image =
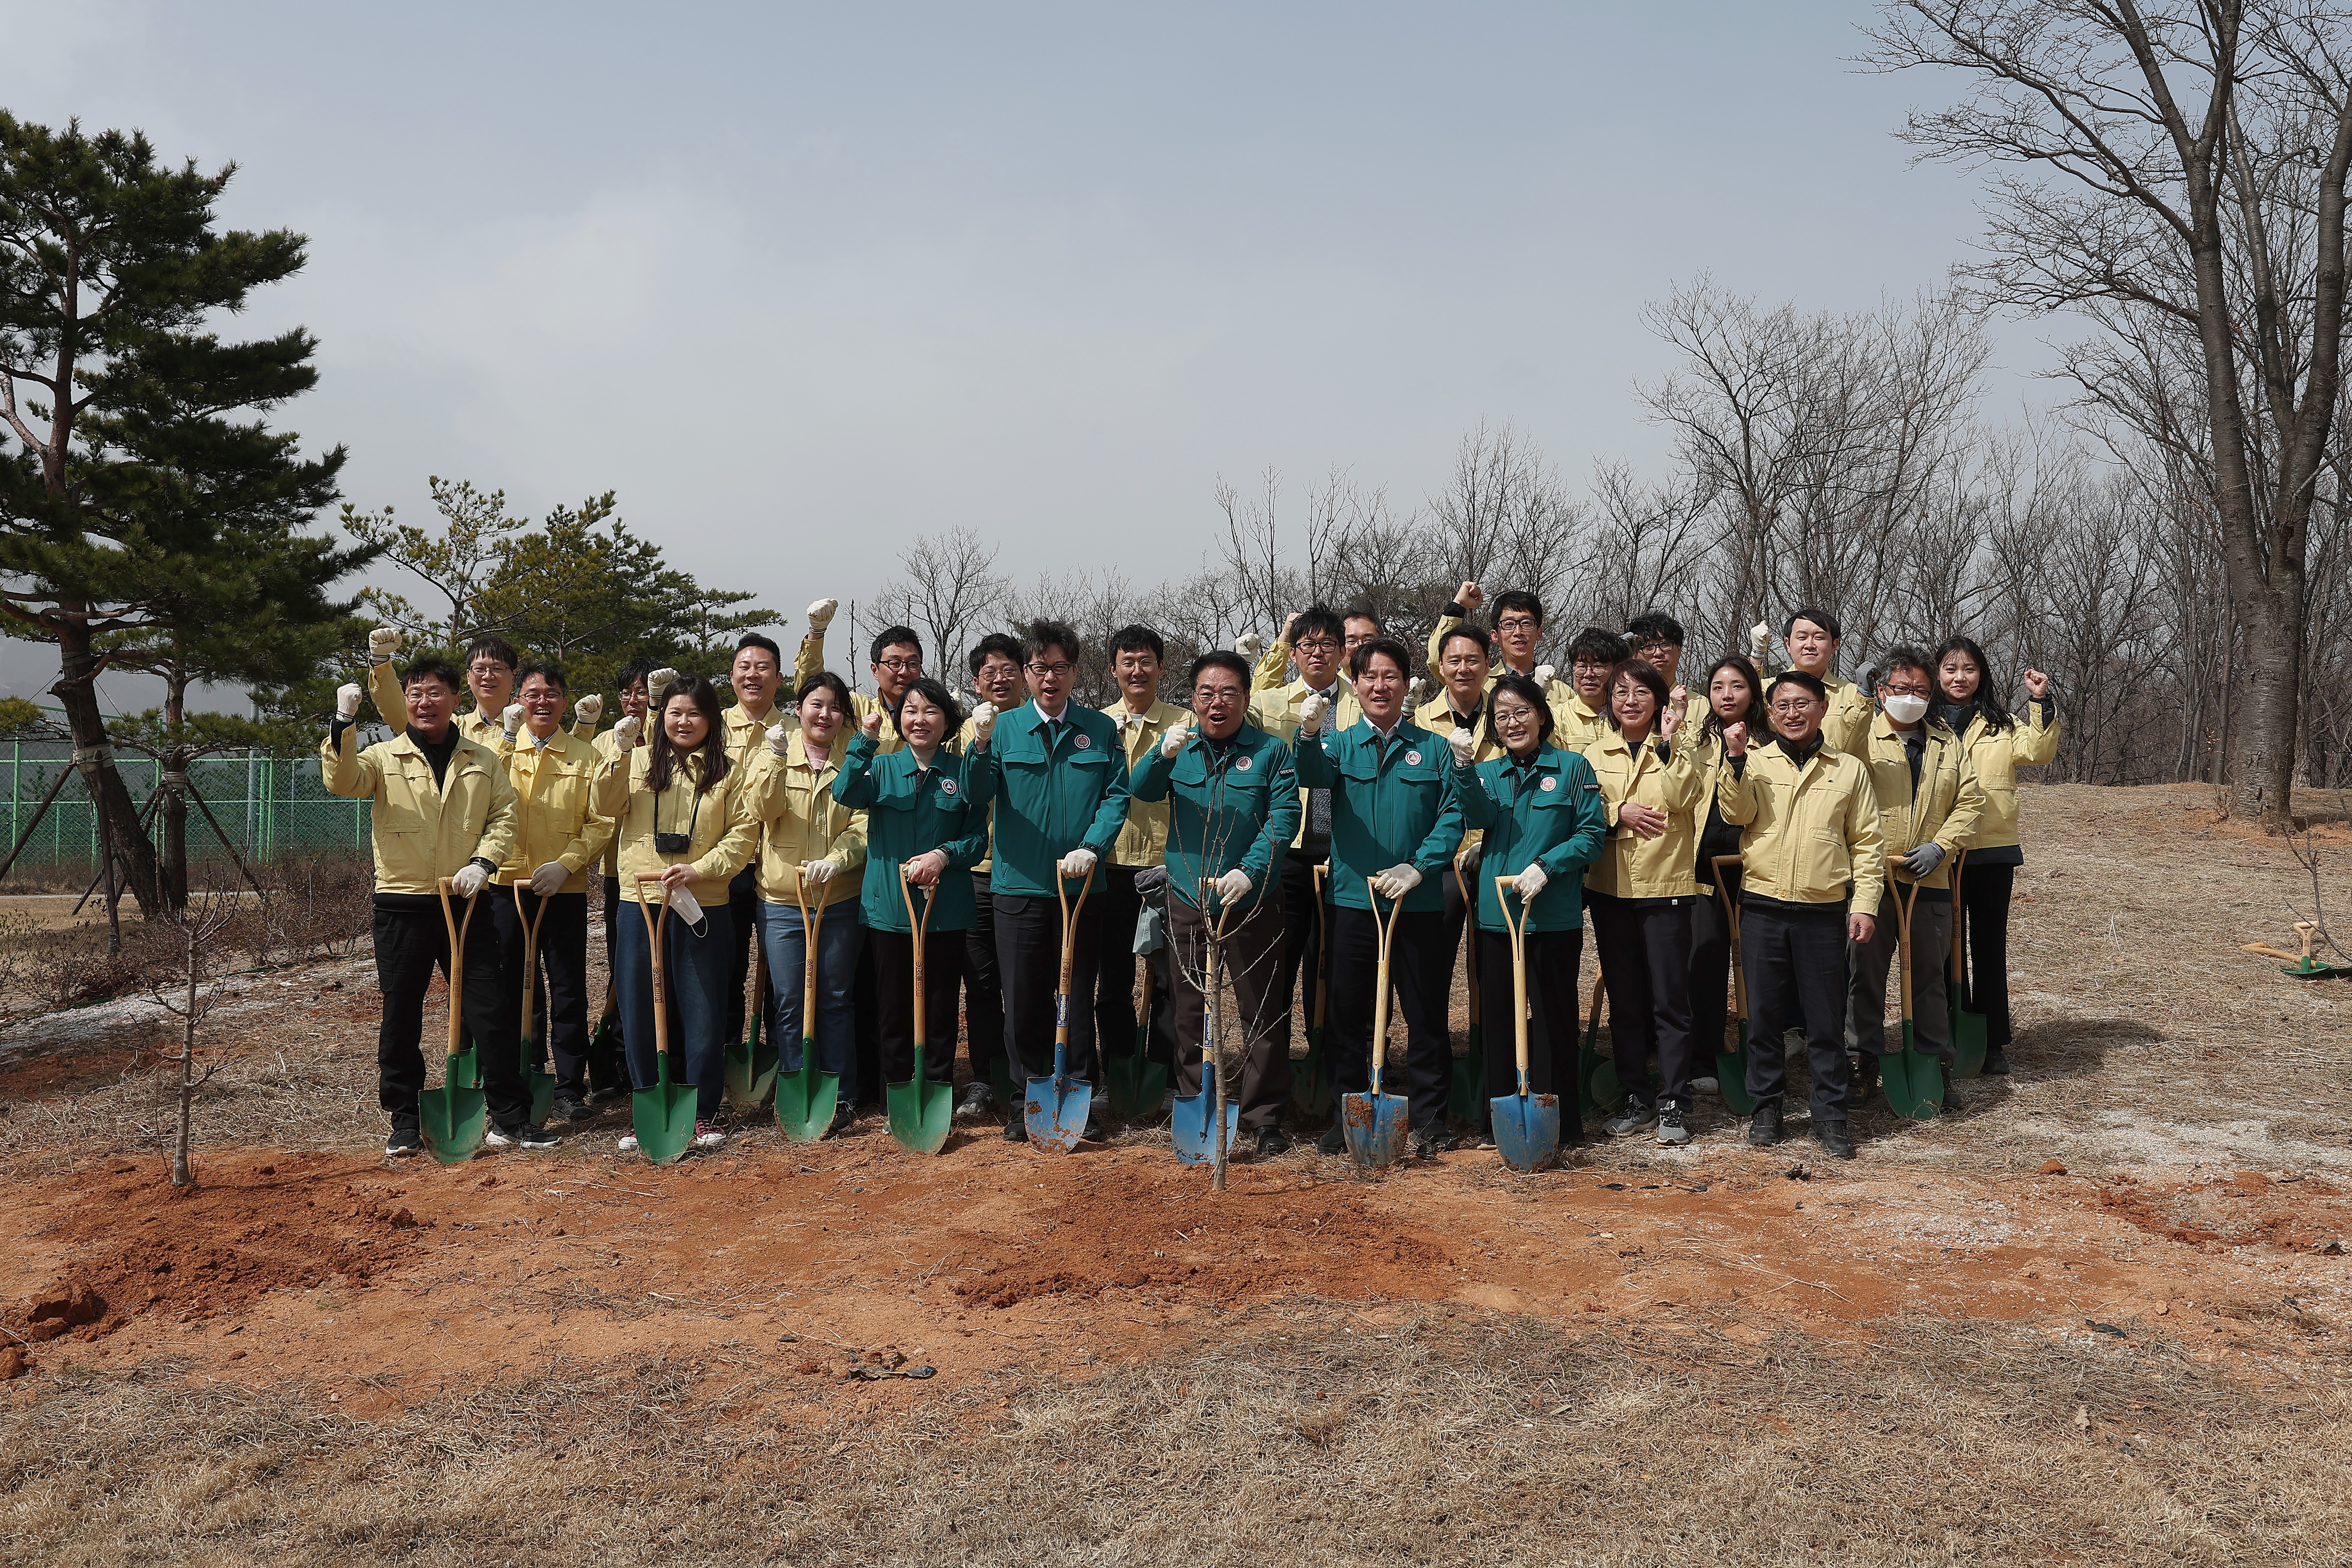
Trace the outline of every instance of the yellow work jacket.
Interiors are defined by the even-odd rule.
[[[743,770],[733,769],[707,793],[697,794],[702,765],[698,752],[686,756],[658,800],[646,784],[652,746],[648,742],[607,761],[598,776],[594,809],[615,823],[620,897],[626,901],[641,901],[638,875],[658,875],[673,863],[690,862],[695,869],[694,897],[705,909],[727,902],[727,882],[752,858],[760,831],[745,795]],[[688,848],[682,853],[664,853],[654,846],[656,831],[688,833]],[[656,903],[667,902],[664,889],[649,884],[645,895]]]
[[[330,793],[347,798],[369,798],[377,893],[433,896],[441,878],[451,876],[475,858],[502,865],[513,852],[516,832],[516,798],[498,754],[478,744],[459,739],[436,789],[429,758],[405,732],[360,750],[356,726],[345,726],[339,743],[331,732],[320,748],[322,783]]]
[[[992,870],[993,816],[994,799],[991,798],[986,808],[986,839],[991,852],[971,868],[974,873],[985,875]],[[968,718],[949,749],[958,754],[970,754],[975,740],[975,722]],[[1025,701],[999,710],[998,720],[1020,707],[1028,706]]]
[[[604,770],[619,753],[614,730],[608,729],[596,734],[592,742],[596,757],[596,777],[600,777]],[[617,826],[608,821],[606,835],[601,858],[601,874],[607,879],[617,878],[618,848]],[[592,778],[592,798],[594,783]],[[640,748],[645,743],[641,738]]]
[[[1120,867],[1139,869],[1163,866],[1169,831],[1170,805],[1166,799],[1146,803],[1130,798],[1127,819],[1114,847],[1110,861]],[[1119,727],[1119,736],[1131,777],[1172,725],[1191,725],[1192,714],[1186,710],[1156,699],[1141,716],[1129,713],[1122,700],[1102,709]]]
[[[591,809],[595,781],[604,763],[595,744],[558,729],[543,748],[533,745],[526,730],[506,759],[507,773],[517,800],[517,842],[494,879],[502,885],[529,881],[539,866],[551,861],[562,864],[568,872],[562,892],[585,892],[587,868],[600,862],[613,836],[613,824]]]
[[[1696,896],[1697,889],[1693,875],[1698,833],[1704,823],[1706,771],[1697,746],[1681,731],[1663,760],[1655,732],[1635,752],[1621,733],[1613,730],[1585,746],[1581,753],[1591,766],[1601,791],[1607,831],[1600,856],[1588,868],[1584,884],[1591,892],[1620,898],[1670,898]],[[1620,822],[1620,807],[1628,801],[1666,813],[1667,827],[1658,837],[1645,839]]]
[[[1727,766],[1718,778],[1718,802],[1725,823],[1742,827],[1742,893],[1793,903],[1837,904],[1851,897],[1852,912],[1876,915],[1885,866],[1876,798],[1863,760],[1824,745],[1800,768],[1777,742],[1749,745],[1743,772]]]
[[[1903,740],[1889,719],[1880,713],[1869,731],[1865,758],[1879,812],[1884,858],[1890,865],[1919,844],[1934,839],[1946,852],[1935,871],[1917,882],[1924,889],[1948,889],[1952,858],[1976,831],[1983,818],[1984,796],[1968,751],[1948,727],[1931,719],[1922,721],[1926,735],[1918,787],[1914,789]]]
[[[1248,721],[1297,749],[1300,709],[1312,689],[1303,679],[1252,692]],[[1332,708],[1324,716],[1320,735],[1338,735],[1363,715],[1351,686],[1335,676]],[[1303,839],[1308,816],[1308,789],[1300,789],[1301,826],[1291,845],[1296,847]],[[1284,662],[1288,659],[1286,645],[1277,644]],[[1269,649],[1267,659],[1275,658],[1275,650]],[[1260,674],[1266,667],[1262,660]]]
[[[810,889],[802,889],[798,867],[810,860],[830,859],[837,869],[824,883],[814,885],[822,908],[859,899],[866,854],[866,813],[843,805],[834,798],[832,786],[840,771],[852,732],[845,723],[835,734],[823,769],[809,764],[802,737],[796,732],[787,740],[787,756],[779,758],[763,743],[748,763],[743,790],[762,832],[757,864],[757,892],[762,901],[794,906]]]
[[[1872,721],[1878,715],[1868,692],[1855,683],[1831,677],[1823,680],[1830,702],[1822,731],[1832,749],[1858,755],[1867,749]]]
[[[2020,844],[2016,767],[2044,764],[2055,758],[2061,731],[2053,712],[2044,705],[2029,701],[2026,710],[2009,730],[1992,732],[1980,714],[1971,720],[1963,741],[1973,763],[1984,799],[1984,808],[1968,848],[1973,850],[2015,846]]]
[[[393,662],[388,660],[371,666],[368,686],[369,695],[383,722],[395,736],[404,732],[408,720],[404,694]],[[478,707],[454,719],[461,738],[485,746],[502,756],[511,748],[503,728],[503,714],[485,715]],[[582,721],[571,727],[571,733],[583,741],[593,737],[596,725]]]
[[[877,741],[877,754],[886,754],[904,748],[905,741],[898,732],[895,717],[879,697],[853,689],[848,729],[854,737],[867,715],[880,709],[885,719]],[[813,631],[805,636],[796,649],[792,689],[797,691],[810,678],[824,670],[824,632]]]
[[[1588,705],[1582,696],[1571,687],[1566,687],[1566,700],[1553,707],[1555,728],[1550,743],[1562,749],[1581,752],[1614,732],[1603,715]]]

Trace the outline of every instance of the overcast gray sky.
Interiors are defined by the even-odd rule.
[[[857,6],[7,3],[8,109],[44,122],[145,129],[167,156],[238,162],[228,218],[310,235],[310,267],[251,312],[257,331],[299,321],[321,338],[322,385],[283,416],[312,444],[348,444],[347,497],[425,521],[428,473],[502,488],[524,512],[617,488],[624,516],[691,571],[793,613],[817,595],[867,595],[891,575],[890,542],[964,521],[1003,542],[1008,569],[1108,563],[1145,583],[1199,565],[1216,479],[1280,467],[1298,492],[1335,463],[1412,504],[1437,486],[1464,429],[1512,419],[1574,477],[1599,456],[1653,462],[1663,447],[1629,393],[1665,361],[1638,320],[1642,304],[1703,269],[1736,288],[1813,307],[1855,307],[1936,284],[1977,231],[1968,177],[1907,163],[1890,129],[1948,84],[1853,72],[1868,5],[1835,3],[1496,5]],[[2036,334],[2012,329],[1994,398],[2028,396]],[[34,650],[10,646],[0,686],[43,685]]]

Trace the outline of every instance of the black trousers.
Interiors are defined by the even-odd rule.
[[[1463,882],[1466,878],[1473,900],[1476,892],[1476,867],[1475,860],[1459,879],[1451,866],[1441,874],[1444,897],[1443,926],[1447,968],[1446,986],[1449,1002],[1445,1016],[1449,1054],[1454,1044],[1450,1028],[1450,997],[1454,966],[1463,962],[1465,929],[1475,931],[1475,902],[1465,903]]]
[[[1843,902],[1798,910],[1744,902],[1741,910],[1741,948],[1750,1014],[1748,1088],[1759,1105],[1780,1105],[1786,1091],[1784,1028],[1799,1024],[1806,1037],[1811,1081],[1811,1111],[1816,1124],[1843,1124],[1847,1117],[1849,1067],[1843,1041],[1846,982],[1846,907]]]
[[[1526,940],[1529,1021],[1529,1091],[1561,1096],[1563,1140],[1575,1140],[1581,1116],[1578,1085],[1580,970],[1583,932],[1579,930],[1528,932]],[[1490,1100],[1517,1093],[1514,1012],[1516,1002],[1510,937],[1507,931],[1478,930],[1477,938],[1486,1090]]]
[[[1963,865],[1961,881],[1968,954],[1967,1005],[1985,1016],[1989,1048],[2005,1048],[2013,1039],[2008,980],[2007,933],[2016,867],[2006,865],[1977,866],[1971,862]]]
[[[876,986],[880,1065],[885,1083],[907,1083],[913,1079],[914,1001],[911,988],[915,942],[911,932],[869,930],[866,946],[872,954]],[[924,942],[924,987],[925,1078],[937,1083],[952,1083],[959,988],[963,977],[966,932],[959,930],[932,930]]]
[[[1174,1061],[1175,1039],[1164,945],[1160,952],[1140,956],[1132,950],[1145,900],[1135,885],[1140,868],[1105,865],[1098,870],[1097,885],[1088,905],[1090,913],[1100,900],[1099,961],[1093,1001],[1097,1041],[1115,1055],[1131,1052],[1139,1026],[1134,1003],[1134,973],[1139,962],[1145,970],[1150,1030],[1145,1045],[1149,1059],[1167,1063]]]
[[[526,908],[538,919],[537,969],[538,996],[533,1000],[532,1064],[553,1060],[558,1099],[584,1100],[587,1091],[587,895],[558,893],[543,900],[526,889],[521,895]],[[492,898],[500,951],[500,1005],[520,1035],[524,986],[531,967],[523,918],[509,888],[492,887],[484,895]]]
[[[1689,1105],[1693,1055],[1688,984],[1692,900],[1625,899],[1589,892],[1586,899],[1607,994],[1617,1076],[1624,1091],[1647,1105],[1661,1100]],[[1648,1073],[1648,1058],[1655,1052],[1661,1075],[1654,1086]]]
[[[1327,887],[1325,901],[1316,899],[1314,868],[1326,864],[1327,855],[1294,847],[1284,852],[1279,879],[1285,935],[1270,1002],[1280,1020],[1284,1054],[1289,1053],[1292,1032],[1291,1014],[1294,998],[1300,999],[1302,1026],[1311,1030],[1315,1020],[1318,953],[1329,909]],[[1309,978],[1302,994],[1297,983],[1302,970]],[[1323,988],[1328,990],[1328,975],[1322,976]]]
[[[993,1063],[1005,1056],[1004,1005],[995,946],[995,930],[990,870],[971,871],[975,902],[974,924],[961,934],[965,946],[963,975],[965,1047],[971,1082],[989,1083]]]
[[[608,964],[608,978],[601,1012],[588,1046],[588,1087],[591,1093],[627,1093],[633,1089],[626,1063],[615,980],[616,921],[622,903],[617,875],[600,878],[604,942]]]
[[[1219,1057],[1224,1067],[1229,1103],[1238,1103],[1238,1125],[1253,1131],[1277,1128],[1290,1090],[1290,1067],[1280,1015],[1273,1005],[1274,982],[1284,935],[1279,901],[1270,896],[1228,918],[1219,948],[1219,993],[1232,995],[1237,1037],[1228,1037],[1222,1003],[1219,1011]],[[1201,1091],[1208,1011],[1202,992],[1207,977],[1208,927],[1202,911],[1180,898],[1168,900],[1167,955],[1173,990],[1178,1055],[1173,1075],[1176,1094],[1185,1097]]]
[[[383,1009],[378,1039],[379,1101],[396,1129],[413,1131],[419,1126],[419,1100],[426,1075],[422,1051],[423,1004],[436,966],[448,973],[449,940],[438,904],[412,909],[374,908],[373,938]],[[463,1033],[475,1043],[489,1117],[499,1129],[521,1127],[529,1110],[514,1030],[519,1017],[502,1013],[499,938],[494,919],[478,909],[464,938],[463,977],[458,998]]]
[[[1406,911],[1396,916],[1389,977],[1407,1030],[1406,1084],[1412,1126],[1416,1129],[1444,1126],[1452,1058],[1445,1033],[1451,962],[1444,941],[1442,910]],[[1327,1042],[1336,1096],[1370,1089],[1371,1034],[1378,972],[1378,930],[1370,911],[1340,906],[1333,910]],[[1397,1092],[1396,1079],[1384,1074],[1383,1093]]]
[[[1052,1076],[1062,937],[1060,904],[1054,897],[1000,894],[993,898],[998,964],[1005,1006],[1005,1038],[1016,1094],[1027,1078]],[[1068,1068],[1072,1076],[1096,1085],[1101,1082],[1093,1009],[1086,1004],[1097,984],[1101,925],[1088,907],[1073,923],[1073,961],[1068,1005]],[[1009,1115],[1018,1117],[1020,1106],[1007,1107]]]
[[[730,1042],[743,1040],[747,1012],[747,989],[759,924],[755,871],[748,866],[729,882],[728,905],[733,924],[730,955],[730,986],[726,1003],[726,1037]],[[774,1015],[767,987],[760,999],[763,1031],[772,1032]]]
[[[874,945],[870,940],[861,948],[853,982],[853,1032],[857,1067],[857,1103],[860,1108],[878,1107],[883,1101],[879,1022],[879,997]]]
[[[1727,1050],[1736,1042],[1728,1028],[1732,1016],[1729,989],[1731,945],[1729,922],[1721,897],[1702,887],[1698,900],[1692,907],[1688,985],[1694,1074],[1706,1077],[1715,1071],[1712,1055]],[[1738,898],[1738,876],[1732,874],[1729,897]]]

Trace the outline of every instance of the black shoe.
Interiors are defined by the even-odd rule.
[[[1005,1142],[1023,1142],[1029,1141],[1029,1135],[1026,1129],[1025,1119],[1017,1117],[1008,1121],[1005,1126],[1003,1135]]]
[[[853,1106],[837,1102],[835,1112],[829,1125],[829,1132],[836,1135],[845,1131],[855,1124],[856,1113]]]
[[[1850,1106],[1859,1104],[1878,1089],[1881,1079],[1880,1057],[1875,1053],[1865,1049],[1850,1056],[1850,1078],[1847,1102]]]
[[[976,1119],[987,1116],[995,1110],[995,1098],[992,1086],[985,1081],[974,1080],[967,1085],[955,1108],[954,1115],[957,1120]]]
[[[1318,1139],[1316,1147],[1318,1153],[1325,1156],[1335,1156],[1345,1152],[1347,1148],[1344,1128],[1336,1117],[1331,1127]]]
[[[557,1098],[552,1103],[548,1120],[551,1124],[569,1124],[590,1121],[594,1113],[586,1101],[577,1098]]]
[[[514,1134],[516,1144],[522,1149],[543,1151],[560,1147],[561,1138],[542,1126],[526,1125]]]
[[[1106,1142],[1107,1137],[1099,1115],[1090,1110],[1081,1135],[1082,1142]]]
[[[424,1147],[419,1131],[415,1128],[395,1125],[389,1133],[385,1147],[385,1155],[394,1157],[407,1157],[420,1153]]]
[[[1751,1146],[1769,1147],[1780,1143],[1783,1135],[1781,1109],[1776,1102],[1758,1105],[1750,1120],[1748,1140]]]
[[[1836,1158],[1849,1160],[1855,1158],[1854,1146],[1843,1123],[1823,1123],[1815,1126],[1812,1132],[1813,1141],[1827,1153]]]
[[[1443,1124],[1426,1127],[1412,1136],[1412,1147],[1414,1157],[1426,1160],[1433,1159],[1439,1153],[1459,1150],[1462,1142]]]
[[[1260,1160],[1271,1159],[1288,1152],[1292,1146],[1292,1141],[1277,1127],[1265,1127],[1256,1131],[1254,1158]]]
[[[1980,1071],[1986,1075],[2007,1076],[2011,1070],[2003,1047],[1992,1047],[1988,1049]]]

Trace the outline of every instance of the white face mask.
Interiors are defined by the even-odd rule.
[[[1891,694],[1885,700],[1884,708],[1887,715],[1898,724],[1908,725],[1917,722],[1927,713],[1929,704],[1926,698],[1909,694]]]
[[[683,921],[691,926],[698,926],[703,919],[703,911],[690,887],[682,886],[667,894],[667,902],[673,917]]]

